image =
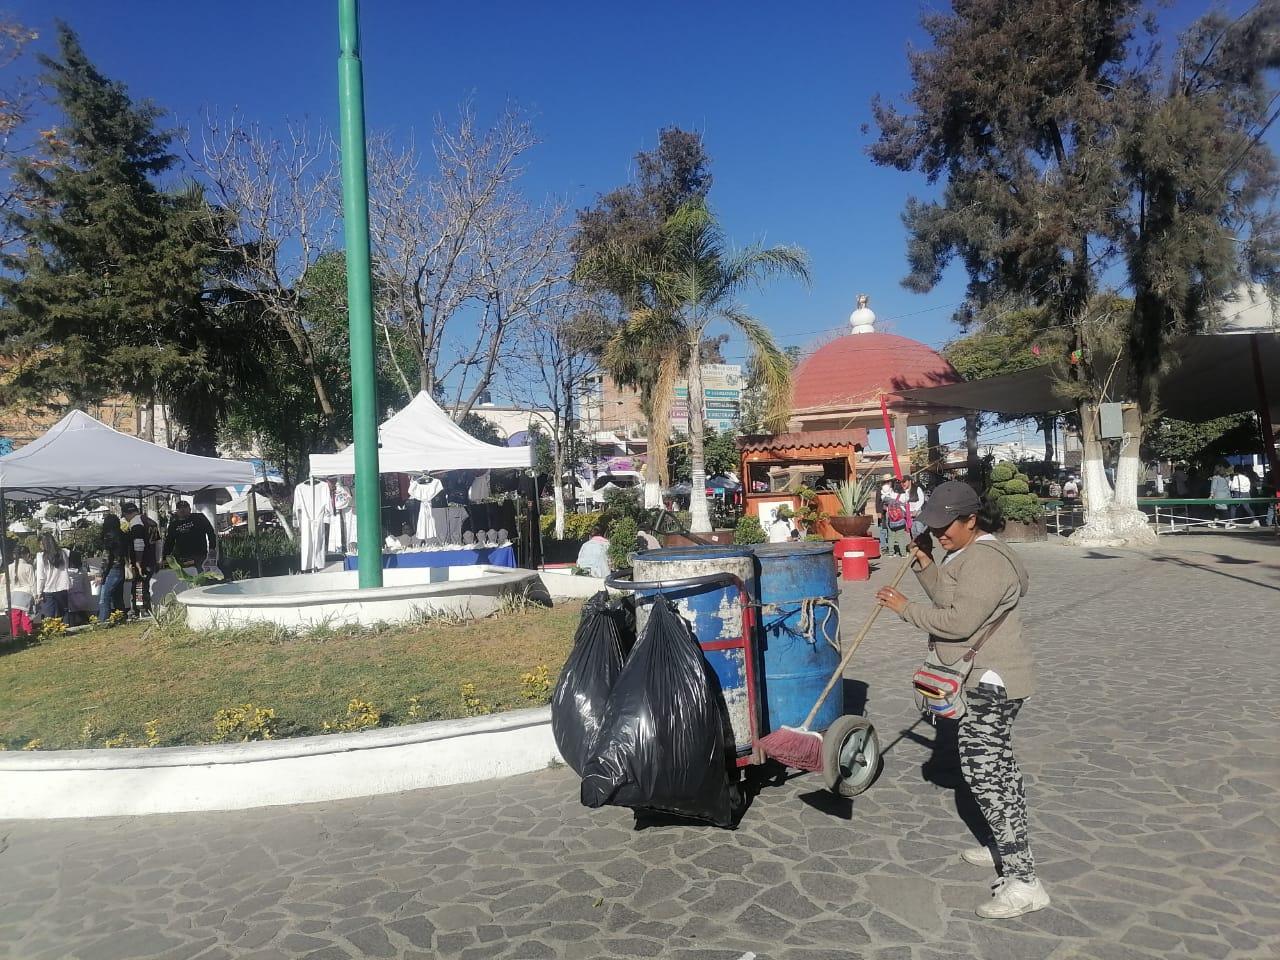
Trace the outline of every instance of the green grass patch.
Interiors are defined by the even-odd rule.
[[[356,628],[326,628],[295,635],[266,628],[195,634],[179,623],[119,626],[59,636],[0,652],[0,746],[9,750],[195,744],[250,738],[314,735],[331,729],[358,729],[482,714],[548,703],[550,689],[572,645],[582,604],[568,602],[551,609],[532,606],[479,621]],[[274,713],[257,724],[244,705]]]

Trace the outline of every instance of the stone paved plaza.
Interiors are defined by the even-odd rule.
[[[883,775],[868,793],[849,804],[828,796],[813,775],[763,785],[736,832],[638,819],[626,809],[582,809],[572,772],[556,769],[513,779],[362,800],[235,813],[69,822],[0,822],[0,953],[17,958],[345,958],[350,957],[531,958],[653,957],[794,960],[862,957],[883,960],[1280,957],[1280,743],[1275,685],[1280,598],[1280,544],[1247,536],[1164,539],[1156,553],[1082,552],[1049,543],[1024,549],[1034,588],[1025,605],[1040,664],[1041,693],[1025,708],[1015,729],[1031,802],[1034,846],[1053,906],[1016,922],[980,921],[973,913],[992,876],[956,859],[970,838],[945,751],[934,757],[933,729],[913,720],[907,680],[924,644],[893,617],[884,618],[851,669],[846,706],[867,709],[888,749]],[[845,589],[846,637],[863,614],[875,581]]]

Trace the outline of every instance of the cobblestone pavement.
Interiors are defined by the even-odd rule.
[[[970,838],[944,763],[932,764],[933,730],[913,722],[906,681],[923,645],[897,620],[882,623],[855,661],[846,706],[866,706],[889,750],[883,775],[867,794],[850,803],[831,799],[812,775],[763,786],[737,831],[640,821],[623,809],[585,810],[577,802],[575,777],[564,768],[506,780],[361,800],[247,812],[71,822],[0,822],[0,950],[19,958],[112,958],[651,957],[798,960],[864,957],[876,960],[1206,957],[1280,957],[1280,752],[1274,684],[1276,625],[1280,604],[1280,547],[1273,541],[1208,537],[1166,541],[1151,555],[1039,545],[1023,550],[1034,579],[1026,610],[1037,642],[1042,690],[1017,719],[1017,746],[1028,779],[1035,849],[1053,906],[1013,922],[980,921],[973,913],[992,876],[956,859]],[[859,620],[874,584],[853,584],[845,590],[846,624]]]

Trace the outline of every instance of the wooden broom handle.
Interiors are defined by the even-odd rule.
[[[848,665],[861,642],[865,639],[883,607],[876,603],[818,699],[804,721],[802,728],[807,730]],[[915,558],[908,554],[898,569],[889,585],[890,588],[896,588]]]

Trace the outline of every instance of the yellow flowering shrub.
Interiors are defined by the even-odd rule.
[[[276,730],[276,714],[273,708],[260,708],[248,703],[218,710],[214,715],[215,741],[219,742],[271,740],[275,738]]]
[[[469,681],[462,684],[460,689],[463,706],[469,716],[486,715],[492,713],[491,709],[479,696],[474,683]]]
[[[40,639],[50,639],[66,633],[67,629],[66,623],[59,617],[47,617],[41,623],[39,633]]]
[[[324,721],[322,726],[325,731],[332,732],[349,732],[374,728],[380,726],[382,719],[382,713],[375,705],[357,698],[353,698],[348,703],[345,717],[334,721]]]
[[[552,689],[552,684],[547,665],[542,663],[535,671],[522,674],[520,678],[523,698],[533,703],[542,704],[550,702]]]

